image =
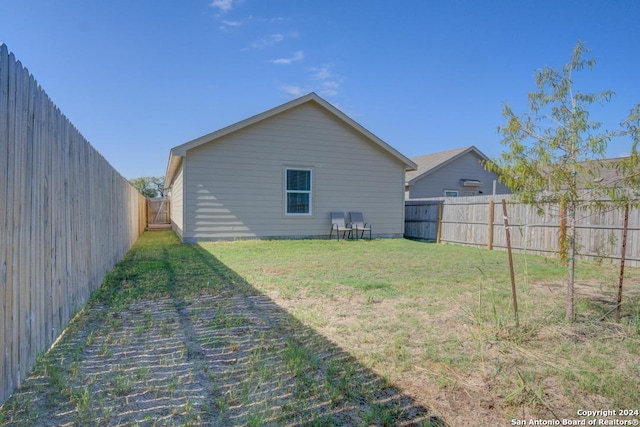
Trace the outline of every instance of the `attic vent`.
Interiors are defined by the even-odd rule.
[[[462,186],[467,187],[477,187],[482,185],[482,182],[478,180],[470,179],[461,179],[460,181]]]

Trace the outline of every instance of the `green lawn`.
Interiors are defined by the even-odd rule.
[[[567,270],[555,260],[532,256],[514,256],[521,327],[514,328],[507,253],[394,239],[367,241],[242,241],[182,245],[171,232],[146,232],[93,296],[89,306],[76,316],[55,348],[41,357],[34,371],[0,411],[0,424],[14,426],[83,425],[357,425],[510,425],[510,419],[580,419],[577,409],[640,409],[640,297],[638,270],[628,268],[622,324],[612,322],[618,272],[615,266],[579,262],[577,274],[577,322],[568,325],[564,320],[564,278]]]
[[[40,358],[34,370],[0,410],[0,426],[277,426],[408,425],[441,426],[443,421],[428,408],[358,362],[348,353],[297,320],[233,271],[199,246],[181,244],[172,232],[156,232],[144,234],[127,255],[107,277],[86,308],[76,315],[55,347]]]
[[[201,246],[304,323],[348,351],[360,362],[434,410],[452,425],[467,425],[469,419],[483,420],[482,424],[503,423],[513,418],[576,418],[576,410],[589,407],[616,408],[640,408],[640,402],[640,284],[638,269],[627,269],[622,324],[613,323],[618,279],[618,267],[610,264],[578,262],[576,299],[577,321],[568,325],[564,319],[566,268],[558,260],[529,255],[514,255],[519,309],[520,327],[515,328],[507,253],[450,245],[429,244],[400,239],[368,241],[251,241],[206,243]]]

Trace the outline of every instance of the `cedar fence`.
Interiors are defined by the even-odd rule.
[[[34,78],[8,50],[6,45],[0,44],[0,352],[0,405],[18,387],[35,362],[37,354],[49,348],[60,334],[74,313],[87,302],[92,291],[100,285],[104,277],[125,254],[146,227],[146,201],[88,142],[53,103]]]
[[[170,201],[169,197],[163,196],[165,197],[151,198],[147,199],[147,222],[149,225],[154,224],[171,224],[170,215]]]
[[[501,200],[506,199],[509,224],[511,231],[511,244],[514,251],[550,256],[557,254],[560,248],[559,239],[561,233],[566,232],[566,222],[557,205],[548,205],[543,211],[542,215],[538,214],[536,207],[516,202],[509,195],[409,200],[405,201],[405,237],[412,239],[483,247],[492,250],[506,250],[506,235],[504,227]],[[617,208],[611,204],[603,209],[580,209],[577,214],[576,239],[578,255],[581,259],[608,260],[619,263],[621,256],[624,212],[624,208]],[[640,210],[630,208],[625,265],[640,267]]]

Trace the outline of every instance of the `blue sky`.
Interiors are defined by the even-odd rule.
[[[606,128],[614,128],[640,100],[640,0],[538,0],[534,1],[328,0],[0,0],[0,40],[27,67],[61,110],[101,154],[126,178],[164,175],[170,148],[261,112],[314,90],[356,121],[409,157],[473,144],[490,157],[497,157],[503,148],[496,127],[505,123],[500,111],[506,102],[519,114],[525,111],[527,93],[534,89],[534,70],[548,65],[560,67],[567,61],[576,42],[582,39],[598,62],[594,70],[580,76],[578,89],[587,92],[613,90],[617,94],[609,104],[593,111],[593,118],[604,122]],[[624,155],[630,145],[626,141],[612,142],[608,156]]]

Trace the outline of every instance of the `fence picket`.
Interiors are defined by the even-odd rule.
[[[90,295],[100,284],[104,276],[135,242],[146,226],[146,201],[84,138],[55,105],[33,77],[4,45],[0,43],[0,323],[0,405],[4,402],[22,381],[34,364],[37,354],[51,346],[76,310],[86,303]]]
[[[437,240],[437,229],[441,229],[439,242],[468,245],[500,250],[506,250],[506,238],[504,230],[494,219],[499,213],[495,213],[496,201],[506,196],[484,196],[411,200],[405,201],[405,237],[420,240]],[[516,202],[507,196],[509,203],[509,218],[513,251],[549,255],[557,254],[559,247],[559,238],[564,225],[560,207],[555,205],[547,205],[540,216],[536,207]],[[610,204],[609,208],[602,210],[581,208],[578,216],[577,233],[578,250],[580,258],[601,260],[606,259],[614,261],[620,260],[623,222],[623,209]],[[626,264],[635,267],[640,266],[640,209],[630,209]],[[421,212],[416,206],[436,206],[440,204],[442,213],[438,226],[432,228],[418,227],[414,224],[431,221],[431,211]]]
[[[6,224],[8,213],[8,205],[1,202],[7,200],[8,166],[8,125],[9,115],[2,112],[8,110],[9,98],[8,92],[9,88],[9,84],[8,80],[9,70],[8,64],[9,60],[9,56],[8,51],[5,45],[0,44],[0,230],[6,230]],[[2,362],[0,365],[0,381],[4,384],[7,380],[7,370],[6,345],[7,341],[6,336],[9,323],[7,318],[9,311],[7,296],[7,265],[8,241],[6,233],[1,233],[0,238],[0,348]]]

